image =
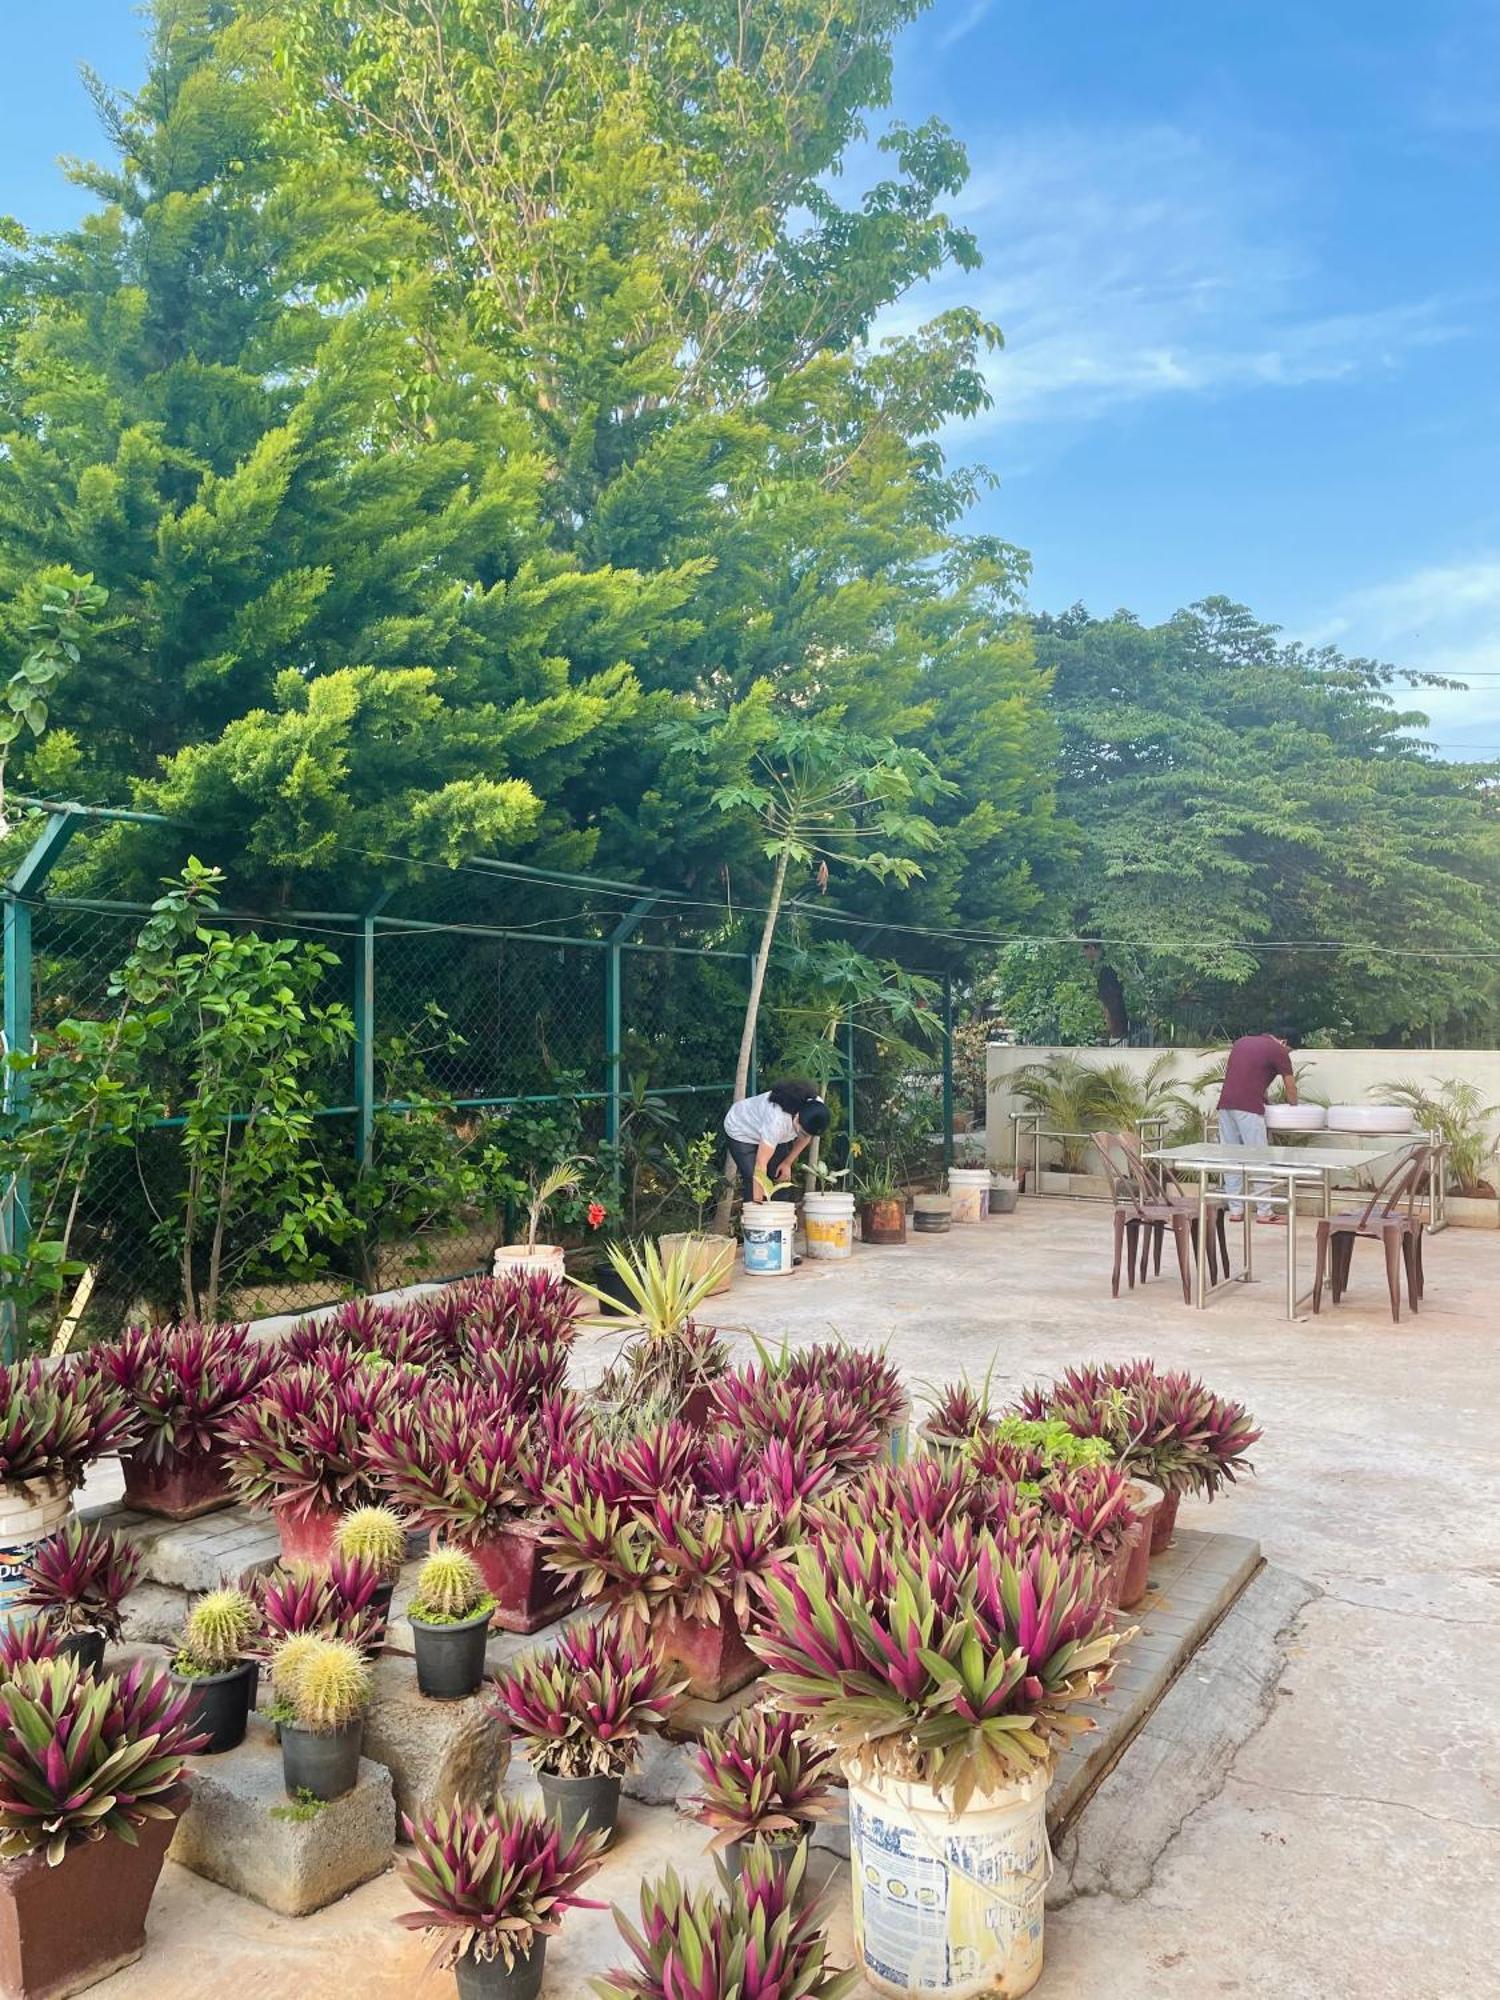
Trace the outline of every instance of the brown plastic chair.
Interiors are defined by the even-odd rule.
[[[1185,1303],[1191,1303],[1193,1259],[1196,1253],[1198,1204],[1158,1162],[1146,1160],[1134,1135],[1123,1133],[1096,1133],[1093,1139],[1111,1185],[1115,1205],[1112,1295],[1118,1297],[1122,1241],[1128,1245],[1127,1276],[1133,1290],[1136,1278],[1136,1246],[1139,1239],[1139,1276],[1144,1283],[1154,1256],[1154,1274],[1160,1275],[1163,1237],[1168,1229],[1172,1231]],[[1216,1234],[1226,1276],[1229,1266],[1222,1204],[1210,1208],[1210,1230],[1207,1252],[1210,1278],[1217,1282]]]
[[[1405,1266],[1409,1304],[1416,1314],[1425,1288],[1422,1256],[1423,1220],[1415,1203],[1429,1171],[1431,1147],[1419,1146],[1392,1169],[1361,1211],[1349,1211],[1318,1220],[1313,1310],[1320,1311],[1326,1264],[1331,1273],[1332,1300],[1337,1305],[1346,1290],[1355,1241],[1362,1237],[1383,1242],[1387,1280],[1393,1322],[1400,1322],[1400,1271]]]

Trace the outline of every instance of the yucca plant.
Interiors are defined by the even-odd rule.
[[[507,1967],[530,1956],[538,1943],[558,1931],[565,1909],[605,1907],[578,1894],[597,1869],[608,1835],[586,1832],[569,1841],[555,1822],[534,1807],[501,1798],[486,1810],[455,1807],[402,1821],[406,1837],[416,1851],[403,1865],[403,1876],[423,1908],[396,1918],[404,1927],[437,1934],[439,1942],[432,1964],[441,1969],[467,1957],[484,1963],[498,1958]]]
[[[23,1584],[20,1603],[45,1613],[59,1635],[66,1637],[92,1631],[117,1640],[121,1631],[120,1604],[138,1579],[141,1563],[139,1551],[117,1531],[82,1522],[75,1516],[35,1546],[21,1568]]]
[[[137,1440],[131,1455],[137,1462],[167,1473],[214,1462],[224,1454],[227,1420],[282,1362],[275,1344],[254,1339],[246,1325],[184,1323],[162,1327],[140,1326],[128,1329],[116,1343],[98,1345],[87,1355],[84,1366],[122,1394],[133,1414]]]
[[[689,1890],[670,1868],[658,1882],[641,1882],[639,1928],[616,1909],[616,1923],[635,1961],[591,1981],[597,2000],[841,2000],[857,1990],[857,1971],[834,1971],[816,1911],[800,1906],[805,1857],[799,1854],[784,1871],[769,1852],[752,1850],[742,1873],[732,1879],[721,1866],[718,1889]]]
[[[493,1610],[495,1600],[486,1589],[483,1577],[472,1557],[459,1547],[445,1547],[433,1551],[421,1565],[408,1615],[414,1620],[433,1625],[450,1625],[476,1617],[482,1611]]]
[[[924,1783],[951,1797],[955,1809],[1048,1761],[1058,1740],[1088,1724],[1073,1711],[1103,1685],[1120,1636],[1110,1630],[1112,1612],[1104,1576],[1092,1559],[974,1530],[966,1520],[901,1538],[889,1522],[822,1534],[781,1559],[764,1579],[765,1622],[749,1643],[771,1670],[771,1688],[839,1753],[849,1771]]]
[[[703,1790],[685,1802],[691,1816],[714,1831],[711,1852],[745,1840],[790,1841],[801,1837],[812,1823],[828,1816],[832,1809],[830,1781],[834,1773],[831,1753],[802,1733],[798,1719],[785,1711],[756,1708],[741,1710],[721,1733],[706,1730],[693,1759]]]
[[[633,1646],[611,1622],[568,1625],[554,1645],[522,1657],[499,1683],[493,1708],[525,1742],[535,1770],[562,1777],[624,1774],[638,1761],[640,1735],[662,1726],[684,1684],[650,1649]]]
[[[353,1509],[343,1517],[334,1533],[334,1555],[369,1565],[382,1586],[394,1583],[406,1559],[407,1529],[402,1519],[389,1508],[377,1505],[367,1505]]]
[[[51,1369],[35,1356],[0,1367],[0,1484],[50,1480],[71,1489],[81,1484],[90,1462],[132,1449],[136,1434],[136,1417],[118,1388],[70,1359]]]
[[[84,1676],[75,1661],[62,1657],[17,1665],[0,1684],[0,1856],[7,1859],[44,1849],[49,1866],[61,1863],[70,1843],[115,1835],[132,1846],[144,1821],[176,1817],[171,1796],[181,1781],[184,1760],[203,1740],[193,1727],[190,1701],[174,1693],[166,1675],[138,1663],[121,1676]]]
[[[253,1597],[237,1587],[228,1586],[203,1594],[189,1612],[172,1666],[174,1672],[183,1677],[204,1677],[228,1672],[250,1653],[260,1628],[261,1616]]]
[[[364,1716],[372,1694],[371,1667],[357,1648],[343,1640],[315,1636],[311,1644],[299,1647],[291,1667],[283,1662],[280,1674],[277,1670],[278,1655],[272,1655],[272,1677],[277,1693],[288,1702],[296,1728],[318,1736],[344,1731]]]
[[[727,1351],[713,1330],[697,1326],[695,1315],[713,1293],[722,1275],[717,1269],[703,1270],[692,1246],[683,1243],[664,1258],[655,1240],[648,1238],[630,1250],[615,1242],[607,1246],[608,1261],[629,1302],[629,1310],[595,1322],[611,1332],[625,1331],[626,1342],[611,1385],[631,1400],[668,1392],[679,1404],[696,1390],[715,1380],[727,1363]],[[602,1303],[612,1301],[613,1295],[579,1278],[578,1287]]]

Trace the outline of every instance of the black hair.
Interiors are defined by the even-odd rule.
[[[805,1106],[820,1099],[819,1089],[812,1081],[793,1078],[779,1081],[770,1088],[768,1095],[772,1103],[782,1110],[795,1115]]]
[[[827,1132],[831,1123],[831,1114],[828,1105],[821,1098],[815,1097],[803,1105],[796,1115],[797,1121],[804,1133],[812,1137],[818,1137]]]
[[[1274,1035],[1290,1049],[1297,1049],[1301,1043],[1301,1034],[1293,1024],[1282,1021],[1273,1030]]]

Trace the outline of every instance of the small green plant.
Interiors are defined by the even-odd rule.
[[[677,1190],[693,1211],[695,1233],[705,1232],[707,1219],[717,1203],[723,1184],[723,1142],[717,1133],[705,1132],[672,1151],[669,1155]]]
[[[563,1195],[577,1193],[589,1162],[581,1158],[568,1158],[558,1162],[549,1172],[530,1185],[530,1197],[527,1205],[528,1223],[526,1245],[528,1254],[535,1254],[542,1222],[550,1205]]]
[[[269,1815],[272,1819],[292,1823],[306,1823],[316,1818],[324,1809],[328,1802],[320,1799],[305,1787],[298,1787],[292,1802],[270,1808]]]
[[[422,1565],[408,1615],[417,1622],[433,1625],[454,1624],[478,1616],[482,1610],[493,1609],[494,1599],[486,1590],[481,1572],[472,1557],[460,1548],[446,1547],[433,1551]]]
[[[315,1637],[299,1658],[293,1670],[283,1672],[278,1679],[273,1658],[273,1683],[289,1702],[294,1723],[299,1728],[315,1734],[334,1734],[348,1728],[366,1712],[372,1691],[371,1668],[357,1649],[346,1641]]]
[[[406,1530],[401,1520],[391,1509],[379,1506],[365,1506],[354,1509],[340,1520],[334,1536],[334,1548],[341,1555],[351,1559],[365,1561],[377,1571],[383,1583],[394,1582],[406,1557]]]
[[[227,1586],[200,1597],[185,1623],[181,1642],[172,1667],[178,1675],[203,1677],[230,1671],[244,1657],[257,1632],[260,1617],[256,1606],[247,1593],[237,1587]]]
[[[1467,1080],[1449,1079],[1432,1089],[1414,1080],[1398,1080],[1379,1086],[1380,1095],[1390,1102],[1411,1108],[1419,1128],[1436,1134],[1447,1147],[1446,1170],[1450,1187],[1460,1195],[1475,1196],[1494,1192],[1489,1171],[1495,1164],[1497,1145],[1492,1126],[1500,1114],[1500,1105],[1486,1104],[1479,1089]]]

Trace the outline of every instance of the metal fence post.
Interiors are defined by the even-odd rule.
[[[605,1054],[606,1058],[605,1139],[610,1148],[618,1148],[621,1127],[622,1051],[623,1032],[622,1005],[622,946],[661,898],[661,892],[652,891],[640,896],[609,935],[605,957]],[[612,1181],[615,1200],[618,1205],[621,1193],[620,1161],[616,1151],[612,1163]]]
[[[945,972],[943,976],[942,1104],[943,1114],[943,1157],[945,1169],[952,1167],[954,1158],[953,1114],[954,1108],[953,1019],[952,972]]]
[[[848,1162],[852,1166],[856,1133],[855,1095],[856,1089],[856,1033],[854,1020],[851,1016],[845,1024],[845,1061],[846,1079],[845,1084],[846,1104],[845,1108],[846,1144],[848,1151]]]
[[[392,893],[389,889],[382,891],[361,915],[355,974],[354,1010],[354,1084],[356,1159],[361,1170],[373,1164],[375,1100],[375,977],[376,919]]]
[[[4,973],[4,1040],[6,1057],[33,1052],[33,979],[32,898],[38,896],[80,822],[81,815],[63,808],[48,815],[47,824],[4,887],[3,953]],[[25,1258],[30,1236],[30,1177],[17,1173],[0,1197],[0,1251],[15,1258]],[[6,1061],[4,1076],[4,1110],[10,1119],[26,1118],[32,1094],[29,1072]],[[0,1351],[7,1362],[18,1357],[21,1330],[14,1299],[0,1300]]]

